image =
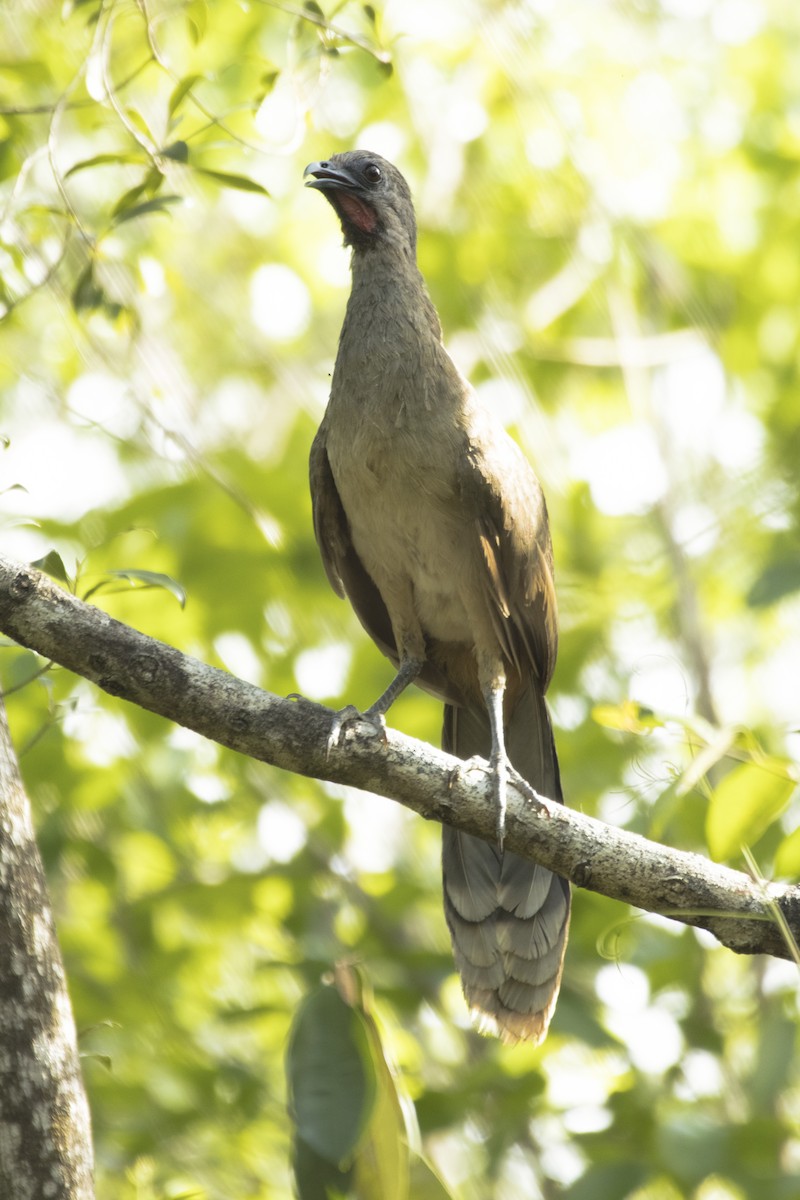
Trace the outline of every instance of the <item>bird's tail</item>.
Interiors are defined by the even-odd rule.
[[[559,876],[515,854],[444,825],[443,830],[443,884],[445,913],[465,996],[480,1031],[495,1033],[505,1041],[531,1040],[535,1045],[545,1037],[558,995],[570,917],[570,885]],[[519,699],[505,731],[507,753],[513,765],[536,790],[548,798],[562,800],[558,763],[546,703],[536,681],[532,679]],[[442,748],[462,758],[489,757],[491,742],[489,719],[485,709],[445,706]]]

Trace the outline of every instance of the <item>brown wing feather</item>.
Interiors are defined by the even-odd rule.
[[[334,590],[340,597],[349,599],[362,625],[384,655],[397,664],[397,653],[389,616],[379,591],[364,567],[353,545],[348,520],[340,498],[329,462],[326,445],[326,423],[324,419],[311,446],[309,469],[314,531],[327,576]]]
[[[554,669],[557,646],[557,609],[552,571],[552,554],[546,505],[539,480],[515,443],[509,438],[499,439],[494,431],[491,440],[473,436],[463,462],[461,482],[462,498],[475,514],[479,551],[486,568],[484,579],[487,598],[500,645],[507,659],[522,673],[523,662],[528,661],[546,690]]]

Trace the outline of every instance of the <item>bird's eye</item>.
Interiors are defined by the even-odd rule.
[[[375,163],[368,163],[365,167],[363,173],[365,179],[371,184],[376,184],[382,179],[382,173],[380,167]]]

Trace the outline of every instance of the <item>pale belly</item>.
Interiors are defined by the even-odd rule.
[[[473,626],[464,603],[465,586],[476,568],[476,542],[469,522],[460,511],[453,490],[432,463],[429,470],[419,467],[402,476],[390,466],[379,475],[368,465],[350,460],[344,470],[334,471],[340,496],[350,522],[353,544],[363,564],[384,595],[408,581],[412,591],[415,612],[426,637],[452,642],[471,643]]]

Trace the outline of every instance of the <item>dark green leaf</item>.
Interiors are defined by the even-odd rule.
[[[213,170],[207,168],[195,167],[197,172],[227,187],[268,196],[269,194],[263,186],[255,181],[241,175]]]
[[[166,195],[143,202],[126,209],[115,216],[112,223],[116,225],[143,216],[156,213],[166,213],[170,205],[181,202],[183,198],[177,195]]]
[[[50,550],[45,556],[31,563],[32,566],[46,573],[52,577],[66,583],[70,582],[69,576],[63,562],[62,558],[56,550]]]
[[[354,1167],[341,1168],[321,1155],[300,1136],[294,1136],[292,1163],[299,1200],[349,1200],[353,1197],[352,1184],[354,1177]]]
[[[117,202],[112,210],[112,218],[116,218],[136,204],[143,195],[152,196],[159,190],[164,181],[164,175],[154,167],[147,174],[144,180],[124,193]]]
[[[770,564],[754,582],[747,595],[747,603],[755,608],[768,606],[800,590],[800,557],[795,557]]]
[[[363,1019],[359,1013],[344,1002],[335,987],[320,987],[304,1000],[293,1024],[287,1054],[287,1070],[291,1113],[299,1137],[328,1162],[337,1166],[347,1166],[374,1110],[376,1080]]]
[[[75,311],[98,309],[103,303],[104,297],[102,289],[96,281],[94,273],[94,263],[89,263],[80,274],[72,293],[72,303]]]
[[[72,166],[65,174],[65,178],[72,176],[83,170],[103,165],[136,164],[142,164],[146,161],[142,154],[130,153],[103,153],[88,159],[82,160]]]
[[[161,150],[161,156],[183,163],[189,162],[189,146],[184,140],[178,140]]]

